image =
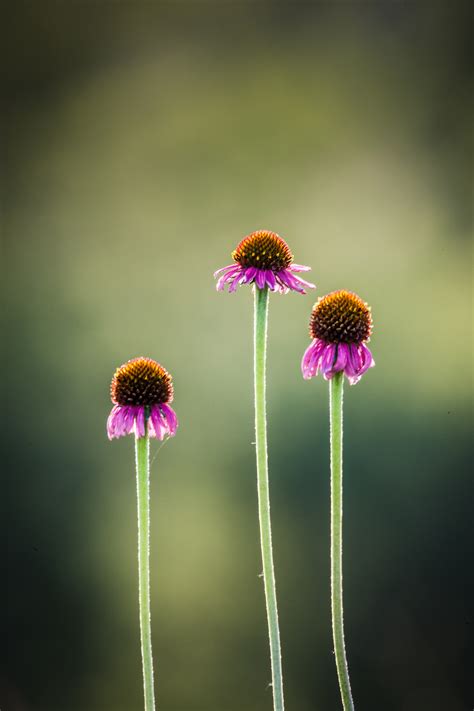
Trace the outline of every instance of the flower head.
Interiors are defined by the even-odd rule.
[[[236,291],[238,285],[254,282],[259,289],[267,287],[272,291],[286,293],[291,290],[305,294],[304,287],[315,288],[312,284],[294,275],[298,272],[309,271],[309,267],[293,264],[293,256],[286,242],[276,233],[265,230],[260,230],[250,234],[243,239],[232,253],[234,263],[222,268],[215,272],[214,276],[221,274],[216,285],[217,290],[223,290],[228,283],[230,292]]]
[[[365,344],[370,338],[372,327],[371,308],[355,294],[345,290],[339,290],[320,298],[314,306],[310,321],[310,336],[314,339],[305,352],[301,363],[303,378],[309,379],[317,375],[320,369],[326,381],[342,370],[351,384],[357,383],[368,368],[375,365],[371,352]]]
[[[107,431],[109,439],[117,438],[134,432],[137,437],[144,437],[147,433],[151,437],[155,437],[161,440],[167,435],[172,436],[176,433],[178,423],[176,415],[170,405],[173,399],[173,388],[171,375],[159,364],[150,358],[139,357],[128,361],[117,369],[111,383],[111,399],[114,405],[107,421]]]

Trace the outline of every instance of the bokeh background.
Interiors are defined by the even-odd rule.
[[[180,433],[157,452],[152,469],[152,617],[158,700],[161,711],[271,711],[271,690],[258,538],[252,414],[252,293],[245,287],[233,296],[215,293],[212,275],[244,235],[258,228],[274,229],[288,240],[298,262],[311,265],[320,295],[339,287],[355,290],[373,306],[375,329],[371,343],[377,366],[345,394],[345,620],[350,670],[357,707],[366,711],[466,711],[474,706],[468,654],[472,634],[471,343],[471,254],[468,11],[461,3],[79,2],[11,2],[3,21],[4,156],[3,165],[4,282],[7,294],[3,414],[7,451],[4,484],[7,593],[0,704],[2,711],[139,711],[142,707],[136,584],[136,510],[132,438],[109,443],[105,435],[109,382],[115,367],[136,354],[154,356],[173,373]],[[330,629],[328,534],[329,481],[327,383],[302,381],[298,362],[308,343],[307,325],[314,294],[271,297],[269,345],[269,431],[272,516],[288,710],[334,711],[340,708]]]

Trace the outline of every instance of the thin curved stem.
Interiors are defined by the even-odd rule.
[[[155,711],[153,676],[153,665],[151,635],[150,588],[149,544],[150,532],[150,500],[149,459],[149,437],[147,435],[135,439],[136,451],[137,497],[138,529],[138,565],[139,587],[139,607],[144,693],[145,711]]]
[[[284,711],[284,704],[281,653],[272,544],[269,491],[267,445],[266,408],[266,351],[269,292],[267,288],[259,289],[255,284],[254,361],[255,418],[258,499],[263,575],[270,647],[274,711]]]
[[[330,446],[331,458],[331,598],[333,639],[337,670],[341,695],[344,711],[354,711],[354,704],[352,698],[345,647],[343,621],[343,587],[342,564],[342,530],[343,508],[343,469],[342,465],[343,437],[343,372],[337,372],[330,381],[330,432],[331,442]]]

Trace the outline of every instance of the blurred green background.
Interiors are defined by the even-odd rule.
[[[142,707],[136,580],[136,510],[132,437],[109,443],[105,433],[109,383],[115,367],[137,354],[154,357],[173,373],[179,432],[155,457],[152,472],[152,614],[158,702],[161,711],[271,711],[271,689],[258,537],[253,437],[251,289],[243,288],[233,296],[215,293],[212,271],[230,262],[230,252],[245,234],[262,227],[286,237],[299,263],[311,265],[318,296],[336,288],[353,289],[372,305],[375,329],[371,344],[377,366],[345,394],[345,612],[348,655],[356,706],[364,711],[466,711],[474,707],[467,649],[472,627],[470,442],[472,382],[470,378],[471,266],[468,9],[459,3],[273,3],[17,2],[4,13],[3,34],[5,287],[7,294],[4,429],[7,448],[3,524],[8,578],[0,704],[2,711],[139,711]],[[288,711],[335,711],[340,708],[330,629],[328,535],[328,388],[322,379],[304,383],[299,371],[314,294],[271,297],[269,344],[269,432],[272,515]]]

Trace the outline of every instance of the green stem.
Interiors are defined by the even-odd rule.
[[[147,435],[135,439],[136,447],[137,499],[138,521],[138,564],[139,586],[139,608],[144,691],[145,711],[155,711],[155,706],[153,680],[153,666],[151,636],[150,585],[149,550],[150,526],[150,500],[149,455],[149,437]]]
[[[263,574],[270,647],[274,711],[284,711],[284,704],[280,640],[273,559],[270,513],[267,448],[266,407],[266,348],[269,292],[267,288],[259,289],[255,284],[254,361],[255,416],[258,501]]]
[[[333,638],[337,670],[341,695],[344,711],[354,711],[354,704],[352,698],[345,647],[343,621],[343,590],[342,567],[342,529],[343,507],[343,483],[342,460],[343,436],[343,372],[338,372],[330,381],[330,403],[331,463],[331,597]]]

